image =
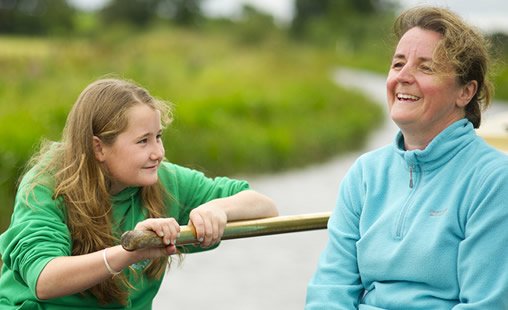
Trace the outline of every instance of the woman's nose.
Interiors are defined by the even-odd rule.
[[[414,69],[407,65],[403,67],[398,72],[396,78],[399,83],[412,83],[414,80]]]

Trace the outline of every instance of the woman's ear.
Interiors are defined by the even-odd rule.
[[[98,137],[94,136],[93,137],[93,148],[95,156],[96,159],[101,163],[105,161],[105,155],[102,142]]]
[[[465,108],[477,92],[478,88],[478,83],[476,80],[472,80],[462,87],[462,89],[457,100],[457,105],[461,108]]]

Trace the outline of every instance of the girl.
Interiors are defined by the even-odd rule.
[[[211,179],[198,172],[164,161],[164,149],[161,138],[162,130],[171,120],[169,108],[164,102],[154,99],[146,90],[131,82],[118,79],[101,79],[89,85],[81,94],[69,114],[60,143],[47,144],[32,160],[31,168],[22,179],[16,197],[14,211],[10,226],[0,237],[0,253],[4,262],[0,279],[0,309],[51,309],[108,308],[149,309],[158,290],[170,255],[195,252],[218,245],[227,221],[275,216],[278,212],[270,199],[250,189],[246,182],[222,177]],[[118,244],[119,237],[125,231],[134,229],[155,231],[167,246],[163,248],[150,248],[127,252]],[[200,246],[177,247],[175,242],[182,224],[194,225]]]

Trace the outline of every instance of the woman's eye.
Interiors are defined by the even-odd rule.
[[[431,66],[425,65],[423,65],[420,67],[423,72],[429,73],[433,73],[433,70]]]
[[[399,62],[396,62],[392,64],[392,68],[397,69],[397,68],[401,68],[403,67],[403,63]]]

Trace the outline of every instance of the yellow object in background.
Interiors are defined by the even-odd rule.
[[[508,154],[508,112],[504,112],[493,116],[489,117],[480,127],[477,132],[480,136],[486,140],[486,142],[495,147]]]

